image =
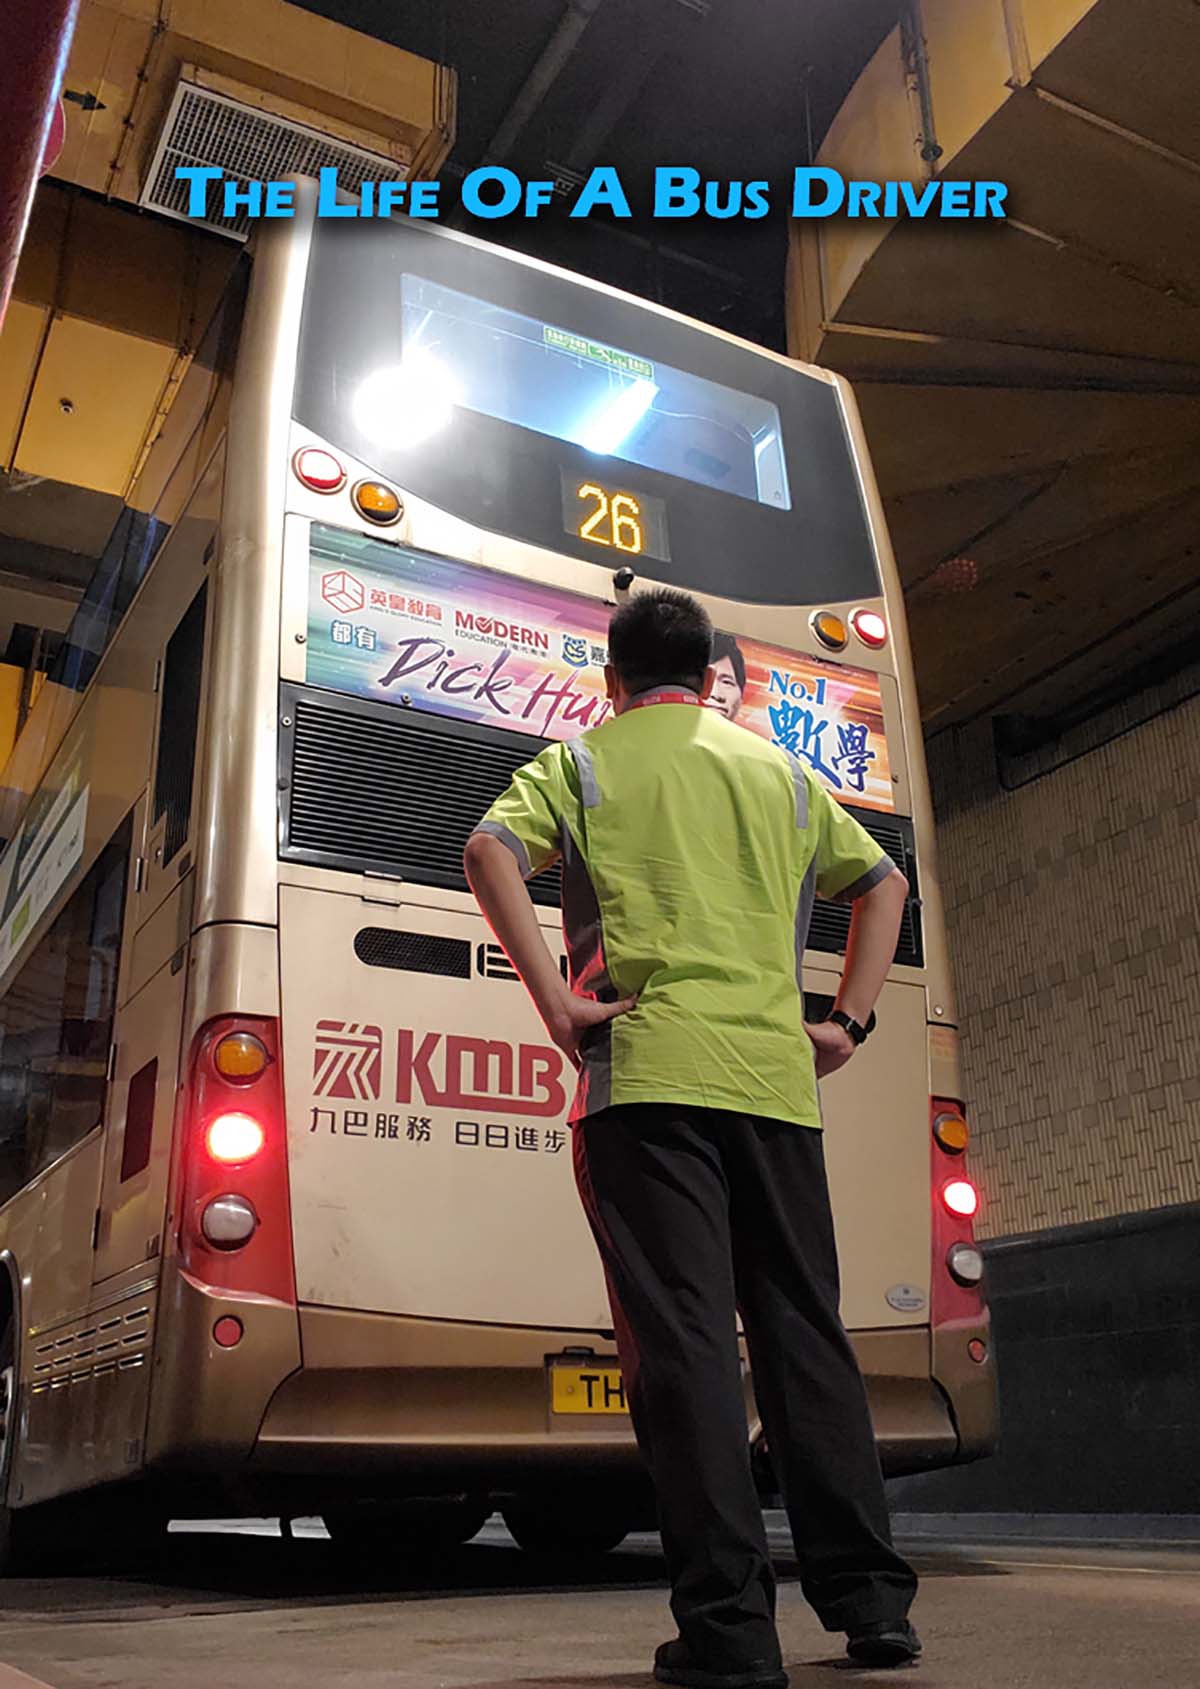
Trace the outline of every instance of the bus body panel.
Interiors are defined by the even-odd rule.
[[[877,1004],[878,1026],[852,1062],[821,1085],[825,1156],[839,1250],[843,1321],[853,1330],[925,1324],[929,1318],[930,1248],[927,1063],[924,990],[919,986],[886,981]],[[804,971],[808,991],[833,996],[840,976],[813,967],[811,955]]]
[[[549,1041],[518,980],[481,973],[478,960],[492,951],[491,933],[478,913],[406,906],[403,888],[382,883],[354,897],[284,885],[280,895],[280,945],[293,1223],[298,1295],[302,1302],[448,1320],[600,1330],[611,1324],[599,1263],[573,1185],[570,1135],[564,1119],[573,1086],[573,1071]],[[404,970],[377,960],[390,953],[425,968],[454,967],[456,974]]]

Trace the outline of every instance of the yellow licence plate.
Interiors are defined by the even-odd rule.
[[[555,1414],[626,1414],[628,1410],[623,1381],[618,1367],[597,1364],[580,1366],[551,1366],[552,1410]]]

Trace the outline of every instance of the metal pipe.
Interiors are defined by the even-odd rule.
[[[603,0],[570,0],[567,8],[496,132],[484,155],[482,163],[488,165],[497,163],[509,154],[575,49]]]
[[[0,96],[0,323],[2,327],[40,173],[81,0],[6,0],[0,11],[0,66],[4,66]]]
[[[906,0],[900,21],[902,54],[906,73],[917,90],[921,124],[921,158],[932,166],[942,155],[943,150],[937,142],[933,109],[929,62],[924,34],[920,0]]]

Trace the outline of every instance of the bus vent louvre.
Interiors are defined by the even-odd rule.
[[[293,686],[283,687],[280,714],[290,722],[281,735],[281,782],[284,794],[283,858],[347,870],[399,875],[411,883],[468,891],[460,860],[467,837],[519,768],[537,754],[541,740],[406,709]],[[895,958],[898,965],[923,966],[923,940],[912,824],[907,818],[846,807],[907,877],[911,886]],[[808,950],[839,955],[846,950],[851,906],[817,899],[808,938]],[[527,882],[535,903],[552,906],[559,904],[561,880],[557,866]],[[383,962],[368,965],[409,966]]]
[[[471,972],[470,941],[432,934],[366,926],[357,933],[354,940],[355,956],[367,966],[468,979]]]
[[[466,840],[494,800],[507,788],[515,771],[543,748],[537,739],[384,704],[340,697],[311,689],[286,686],[281,695],[281,715],[290,721],[281,734],[281,778],[284,790],[283,858],[352,871],[399,875],[407,882],[467,892],[461,857]],[[560,873],[557,867],[527,882],[535,903],[557,906],[560,894]],[[469,953],[461,977],[469,977]]]
[[[911,821],[904,817],[887,815],[846,805],[847,810],[892,860],[909,881],[910,895],[906,903],[894,960],[899,965],[922,967],[924,956],[918,876]],[[813,908],[807,946],[810,951],[833,954],[845,954],[853,906],[817,899]]]

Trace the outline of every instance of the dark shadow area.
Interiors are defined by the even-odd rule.
[[[597,1593],[602,1591],[663,1589],[665,1602],[666,1572],[656,1536],[638,1535],[610,1554],[535,1554],[516,1548],[496,1521],[471,1544],[433,1554],[357,1555],[327,1540],[299,1535],[294,1539],[229,1532],[174,1533],[118,1566],[63,1564],[58,1574],[0,1582],[0,1613],[10,1620],[20,1615],[69,1617],[76,1620],[164,1616],[188,1612],[250,1611],[316,1602],[328,1605],[378,1604],[468,1597],[484,1599],[508,1595]],[[967,1554],[937,1550],[917,1555],[918,1570],[924,1579],[1007,1576],[1004,1567],[980,1564]],[[782,1585],[797,1582],[800,1570],[791,1555],[777,1552],[776,1571]],[[771,1531],[778,1551],[779,1531]]]

